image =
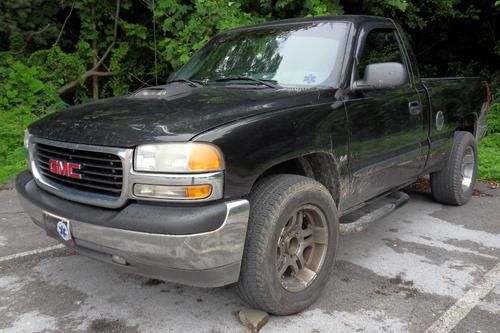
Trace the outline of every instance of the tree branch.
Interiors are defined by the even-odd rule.
[[[118,25],[120,9],[121,0],[116,0],[116,7],[114,27],[114,35],[113,40],[97,63],[89,70],[84,73],[78,78],[62,86],[58,89],[58,93],[61,94],[73,89],[78,86],[87,79],[92,76],[109,76],[115,74],[107,72],[99,72],[98,69],[103,63],[109,55],[116,43],[118,32]],[[108,73],[106,74],[103,75],[103,73]]]
[[[51,23],[48,23],[46,26],[39,30],[30,32],[28,36],[26,37],[25,42],[23,46],[20,50],[15,53],[17,54],[21,54],[26,48],[30,40],[36,35],[41,34],[47,30],[51,25]]]
[[[116,41],[118,32],[118,23],[120,8],[120,1],[122,0],[117,0],[116,5],[115,19],[114,26],[114,41]]]
[[[72,14],[75,5],[75,1],[77,0],[73,0],[70,11],[66,17],[64,21],[60,31],[56,40],[53,45],[54,46],[56,46],[57,45],[59,41],[62,36],[62,34],[64,30],[68,20]]]
[[[89,73],[89,76],[111,76],[115,75],[115,73],[109,72],[103,72],[93,71]]]
[[[110,72],[101,72],[93,70],[88,70],[90,71],[85,72],[81,77],[68,83],[64,85],[58,89],[58,93],[61,94],[65,92],[73,89],[79,86],[81,82],[82,82],[86,81],[89,77],[96,76],[102,76],[102,77],[115,75],[114,73]]]
[[[41,29],[37,31],[31,32],[28,36],[26,40],[27,43],[34,35],[36,35],[41,34],[47,30],[51,25],[51,23],[48,23],[46,26]]]
[[[129,73],[130,75],[138,81],[143,84],[143,88],[144,86],[148,86],[148,87],[152,85],[144,81],[135,75],[134,73],[130,72]]]

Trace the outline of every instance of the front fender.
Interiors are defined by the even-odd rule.
[[[325,153],[334,155],[336,160],[348,162],[342,156],[347,156],[348,129],[345,110],[342,102],[309,105],[285,110],[276,111],[239,120],[235,122],[221,126],[199,135],[192,140],[197,141],[210,142],[220,147],[224,154],[226,166],[225,198],[241,197],[249,193],[253,185],[260,175],[273,166],[292,159],[315,153]]]

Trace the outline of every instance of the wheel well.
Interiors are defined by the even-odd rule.
[[[294,174],[314,178],[311,167],[307,160],[301,156],[300,158],[296,158],[282,162],[271,167],[259,176],[258,180],[266,177],[270,175],[279,174]]]
[[[457,131],[465,131],[469,132],[474,136],[475,136],[476,128],[476,119],[475,115],[471,114],[469,114],[460,120],[459,125],[458,123]]]
[[[265,177],[275,174],[294,174],[312,178],[324,185],[329,191],[336,203],[338,203],[340,193],[339,188],[339,175],[338,164],[331,155],[323,153],[315,153],[288,160],[275,165],[268,169],[259,176],[256,182]]]

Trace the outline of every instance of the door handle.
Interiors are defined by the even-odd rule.
[[[411,101],[413,102],[409,102],[408,105],[409,113],[412,115],[417,115],[421,113],[422,112],[422,108],[420,103],[417,101]]]

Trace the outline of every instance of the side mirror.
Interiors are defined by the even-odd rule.
[[[366,66],[363,80],[358,80],[354,82],[354,89],[381,89],[401,86],[408,83],[408,73],[405,67],[401,63],[393,62],[389,62],[385,63],[380,63],[370,64]]]
[[[174,71],[170,73],[167,78],[167,82],[172,81],[175,76],[177,72]]]

